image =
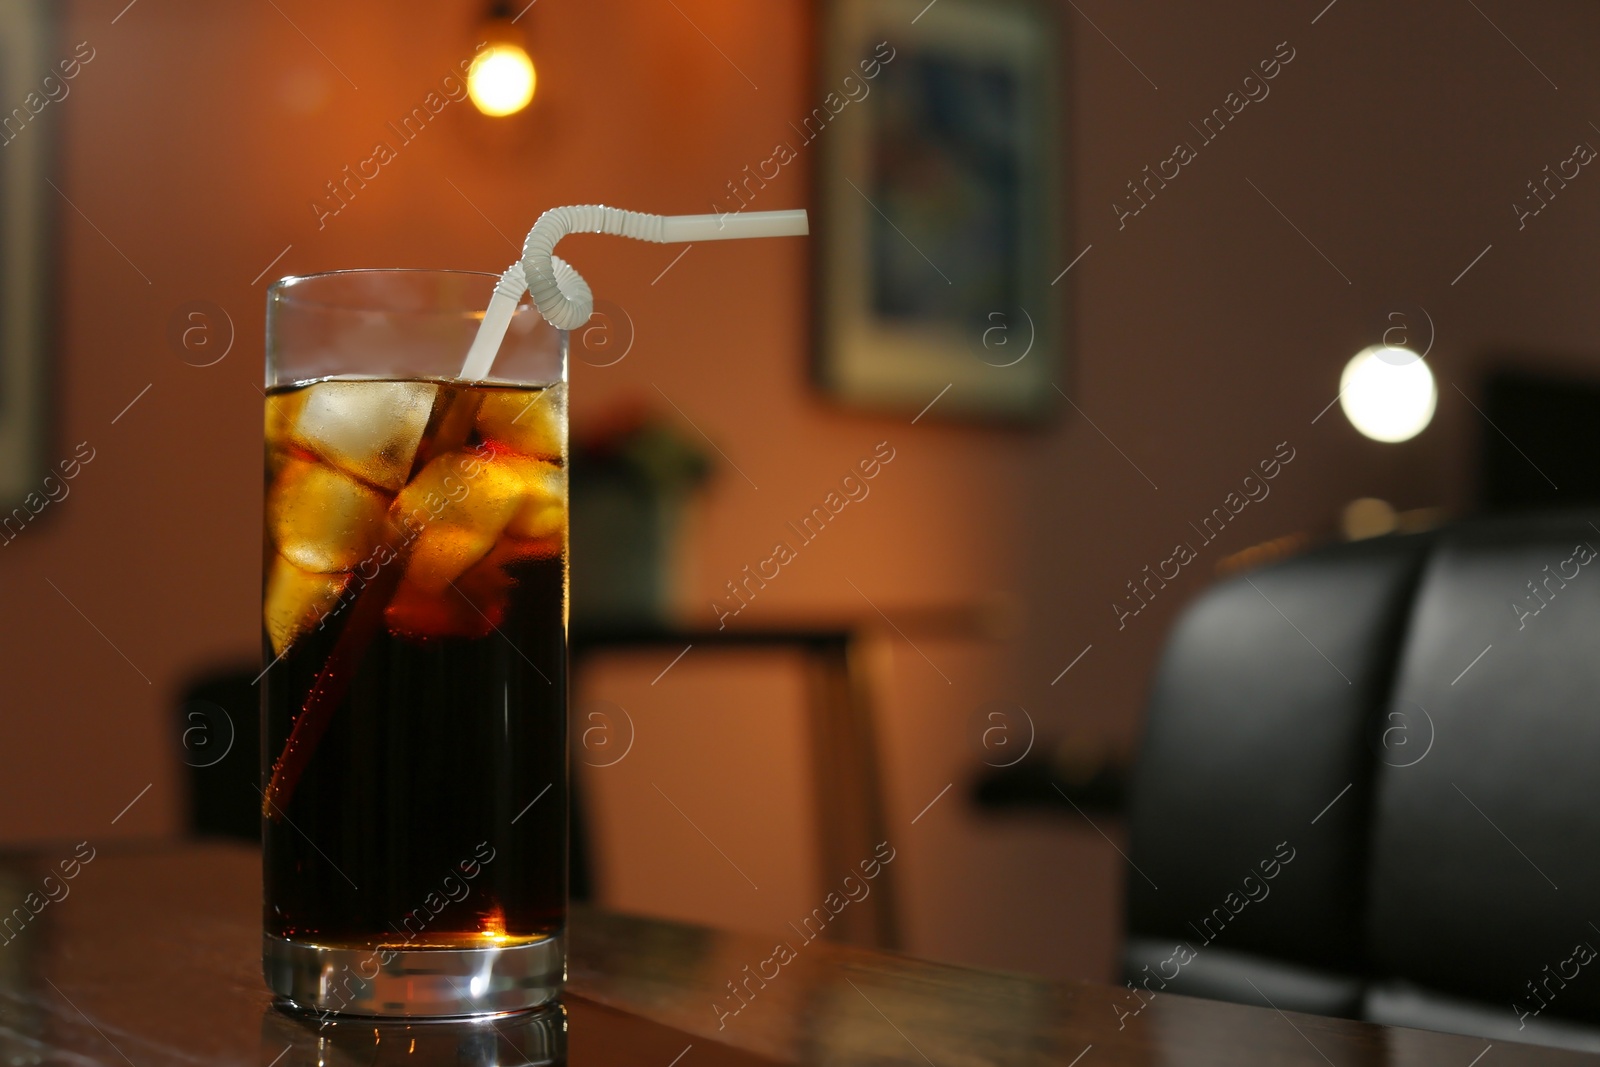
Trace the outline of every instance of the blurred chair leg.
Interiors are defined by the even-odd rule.
[[[844,895],[843,878],[853,874],[862,883],[860,863],[871,858],[878,844],[888,841],[878,751],[870,690],[855,640],[812,645],[809,650],[811,706],[812,761],[816,806],[820,893]],[[894,866],[884,866],[868,885],[871,893],[862,900],[847,904],[826,928],[828,938],[870,947],[893,948],[899,946]]]

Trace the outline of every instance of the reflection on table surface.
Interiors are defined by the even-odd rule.
[[[454,1064],[496,1067],[535,1067],[567,1063],[568,1012],[563,1005],[539,1011],[473,1021],[408,1023],[373,1019],[327,1018],[287,1014],[272,1007],[264,1009],[261,1026],[261,1064],[315,1064],[330,1067],[352,1067],[357,1064]]]
[[[768,939],[586,910],[573,915],[569,988],[562,1003],[540,1012],[470,1021],[417,1023],[288,1015],[273,1007],[260,977],[259,856],[252,848],[217,844],[97,850],[69,882],[59,878],[59,859],[75,855],[70,844],[0,861],[0,1064],[246,1065],[447,1064],[702,1067],[766,1063],[919,1064],[952,1067],[974,1064],[1306,1064],[1315,1066],[1470,1064],[1487,1046],[1482,1040],[1146,993],[1135,1013],[1130,990],[964,969],[833,944],[793,930]],[[1485,1066],[1597,1062],[1580,1054],[1496,1042]]]

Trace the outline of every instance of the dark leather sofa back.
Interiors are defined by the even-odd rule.
[[[1221,583],[1190,607],[1170,637],[1153,689],[1130,813],[1126,977],[1138,987],[1523,1040],[1599,1048],[1600,985],[1600,723],[1600,519],[1583,515],[1485,521],[1429,535],[1385,538],[1332,547]]]

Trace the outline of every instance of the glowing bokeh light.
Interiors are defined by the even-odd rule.
[[[1430,422],[1436,409],[1437,391],[1434,378],[1425,361],[1410,349],[1388,346],[1374,346],[1364,350],[1351,359],[1344,369],[1340,383],[1340,404],[1349,421],[1364,436],[1380,442],[1397,443],[1416,437]]]
[[[534,65],[527,52],[515,44],[501,43],[484,48],[474,59],[468,73],[468,93],[475,106],[487,116],[506,116],[521,110],[529,104],[535,92],[536,76]]]

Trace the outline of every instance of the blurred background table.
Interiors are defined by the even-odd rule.
[[[0,1060],[9,1064],[258,1064],[264,1067],[387,1063],[510,1064],[546,1063],[676,1065],[788,1063],[1021,1064],[1459,1064],[1477,1063],[1488,1045],[1483,1040],[1301,1015],[1159,994],[1142,1003],[1128,990],[1085,983],[1061,983],[928,963],[876,951],[792,939],[793,954],[769,980],[746,980],[775,950],[763,939],[588,910],[573,914],[569,993],[558,1011],[470,1023],[401,1024],[349,1019],[324,1025],[276,1012],[259,976],[259,861],[255,849],[235,844],[102,849],[80,870],[67,895],[7,928],[0,949]],[[70,845],[0,861],[0,904],[21,906]],[[1495,1042],[1491,1065],[1595,1062],[1586,1055]],[[740,1001],[728,989],[735,980],[746,993]]]
[[[711,651],[790,650],[801,653],[806,666],[809,714],[807,720],[811,746],[809,763],[816,806],[816,843],[820,860],[817,881],[822,894],[832,889],[836,872],[853,870],[857,859],[871,855],[875,846],[888,838],[871,687],[860,665],[862,624],[818,624],[799,626],[723,629],[646,625],[572,628],[571,659],[575,679],[588,660],[609,651],[637,649],[682,649],[679,658],[697,646]],[[884,869],[879,891],[864,899],[863,907],[846,909],[830,927],[830,938],[889,949],[899,945],[893,871]],[[574,841],[584,842],[584,834],[575,826]]]

